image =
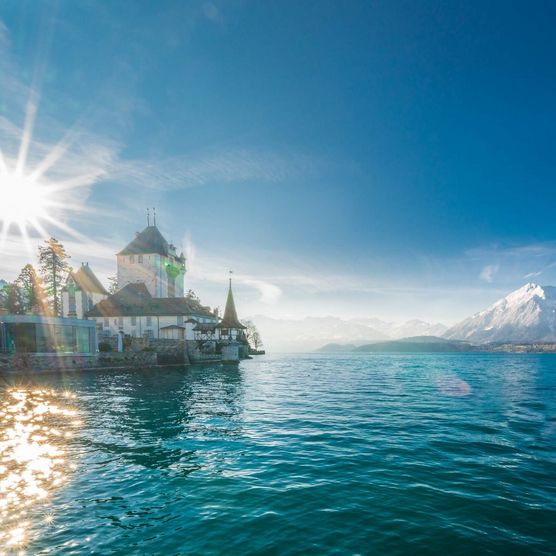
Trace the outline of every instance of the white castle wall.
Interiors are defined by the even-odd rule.
[[[117,255],[118,275],[118,288],[121,288],[131,283],[143,282],[152,296],[157,298],[170,297],[183,297],[184,293],[184,272],[180,273],[175,280],[175,294],[171,296],[169,290],[169,282],[168,275],[166,271],[166,264],[176,264],[176,259],[156,254],[151,254],[147,255]]]
[[[186,316],[170,316],[158,317],[154,316],[150,317],[143,316],[131,317],[125,317],[94,317],[90,319],[96,321],[97,336],[102,337],[102,335],[113,336],[121,332],[132,337],[141,337],[148,335],[154,338],[160,338],[163,334],[160,329],[167,326],[176,325],[183,326],[186,330],[186,339],[193,340],[194,336],[193,330],[194,324],[185,322],[190,318]],[[195,317],[196,321],[204,323],[216,323],[216,319],[207,317]]]
[[[106,295],[99,293],[91,293],[87,294],[86,292],[79,290],[75,290],[75,299],[76,303],[75,310],[76,314],[74,318],[83,319],[88,311],[93,308],[93,306],[107,297]],[[67,290],[62,292],[62,317],[69,317],[70,308],[69,293]]]

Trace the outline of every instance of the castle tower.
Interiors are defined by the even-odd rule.
[[[177,255],[175,246],[168,243],[159,230],[156,225],[149,225],[139,234],[121,251],[117,255],[118,281],[118,289],[122,288],[128,284],[140,282],[144,283],[151,296],[156,298],[175,297],[184,297],[185,258],[183,254]]]

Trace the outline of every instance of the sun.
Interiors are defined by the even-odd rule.
[[[55,228],[83,241],[83,235],[63,221],[63,214],[84,212],[85,208],[80,202],[74,200],[72,193],[78,188],[90,183],[89,175],[79,176],[60,181],[52,181],[44,174],[64,151],[59,146],[55,146],[42,162],[34,168],[25,167],[25,156],[20,155],[27,150],[22,147],[17,160],[5,158],[0,147],[0,254],[5,248],[6,242],[10,236],[16,242],[22,242],[28,253],[32,253],[30,241],[31,237],[48,238],[51,234],[46,228]],[[28,141],[23,137],[22,146]]]
[[[49,190],[47,186],[29,176],[16,173],[6,172],[0,173],[0,221],[4,228],[8,228],[13,224],[17,225],[21,230],[31,226],[36,228],[40,221],[48,217],[48,211],[52,201],[49,197]]]
[[[18,152],[8,154],[0,143],[0,255],[8,248],[18,250],[22,246],[26,248],[28,255],[32,254],[30,238],[46,238],[52,235],[52,228],[80,241],[89,241],[86,237],[71,226],[66,220],[72,216],[85,212],[93,212],[83,202],[84,194],[77,193],[78,189],[90,187],[99,175],[98,171],[87,171],[82,174],[65,171],[65,155],[71,155],[71,149],[79,135],[76,125],[66,129],[61,139],[54,144],[37,143],[33,138],[33,127],[37,112],[39,96],[38,91],[32,89],[27,104]],[[29,164],[29,155],[32,150],[33,166]],[[76,168],[75,163],[70,163],[69,168]]]

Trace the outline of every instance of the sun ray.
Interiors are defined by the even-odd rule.
[[[70,148],[82,134],[82,123],[87,120],[89,116],[93,111],[92,104],[64,134],[60,140],[50,151],[35,168],[30,175],[31,179],[38,180],[64,156]]]
[[[66,224],[60,220],[53,217],[49,215],[44,215],[43,219],[48,221],[55,226],[64,231],[76,239],[85,242],[89,242],[88,238],[70,226]]]
[[[73,177],[69,173],[74,166],[63,168],[63,160],[70,155],[70,150],[83,133],[83,128],[80,124],[85,118],[89,118],[92,108],[87,109],[72,127],[66,130],[57,144],[51,146],[36,166],[29,168],[29,162],[35,154],[35,141],[33,135],[38,114],[41,86],[47,67],[48,53],[52,39],[55,18],[52,18],[40,31],[39,41],[42,45],[38,52],[25,110],[23,129],[19,131],[20,135],[19,147],[12,159],[5,150],[0,150],[0,252],[4,251],[12,237],[26,247],[26,251],[31,252],[30,239],[38,234],[44,238],[52,234],[49,230],[51,226],[81,241],[88,240],[65,221],[67,215],[94,211],[83,205],[79,197],[63,193],[90,186],[104,175],[102,171],[89,171]],[[53,176],[47,176],[48,171],[52,171]],[[62,174],[61,179],[55,179],[58,174]]]
[[[28,255],[31,256],[32,254],[32,250],[29,238],[27,231],[27,227],[22,223],[19,222],[18,225],[24,245]]]
[[[2,228],[0,232],[0,254],[4,252],[5,246],[7,239],[8,235],[9,223],[8,223],[4,221],[2,223]]]
[[[3,153],[1,147],[0,149],[0,174],[3,175],[7,174],[8,172],[8,170]]]
[[[92,172],[57,182],[49,186],[49,189],[54,192],[62,191],[67,190],[90,186],[93,182],[97,180],[101,174],[97,171]]]
[[[30,179],[37,180],[41,178],[47,170],[51,168],[60,158],[62,158],[67,151],[67,145],[61,144],[63,143],[59,143],[52,148],[47,155],[37,166],[30,174]]]
[[[42,225],[38,219],[31,219],[29,222],[32,227],[37,231],[38,231],[40,235],[44,238],[48,238],[49,234],[45,228]]]
[[[27,105],[26,114],[22,138],[18,154],[15,174],[20,175],[22,174],[26,164],[29,148],[32,138],[32,133],[36,116],[38,106],[37,105],[37,101],[38,95],[34,89],[32,89],[30,95]]]
[[[73,203],[62,201],[63,202],[53,201],[49,201],[45,203],[45,206],[53,208],[63,209],[65,211],[72,211],[76,212],[93,214],[99,212],[98,210],[91,207],[87,207],[79,204],[80,203]]]

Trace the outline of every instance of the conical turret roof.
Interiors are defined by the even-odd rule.
[[[231,278],[230,280],[229,287],[225,309],[224,315],[222,321],[216,326],[219,328],[226,328],[245,329],[246,327],[240,322],[238,318],[232,291]]]

